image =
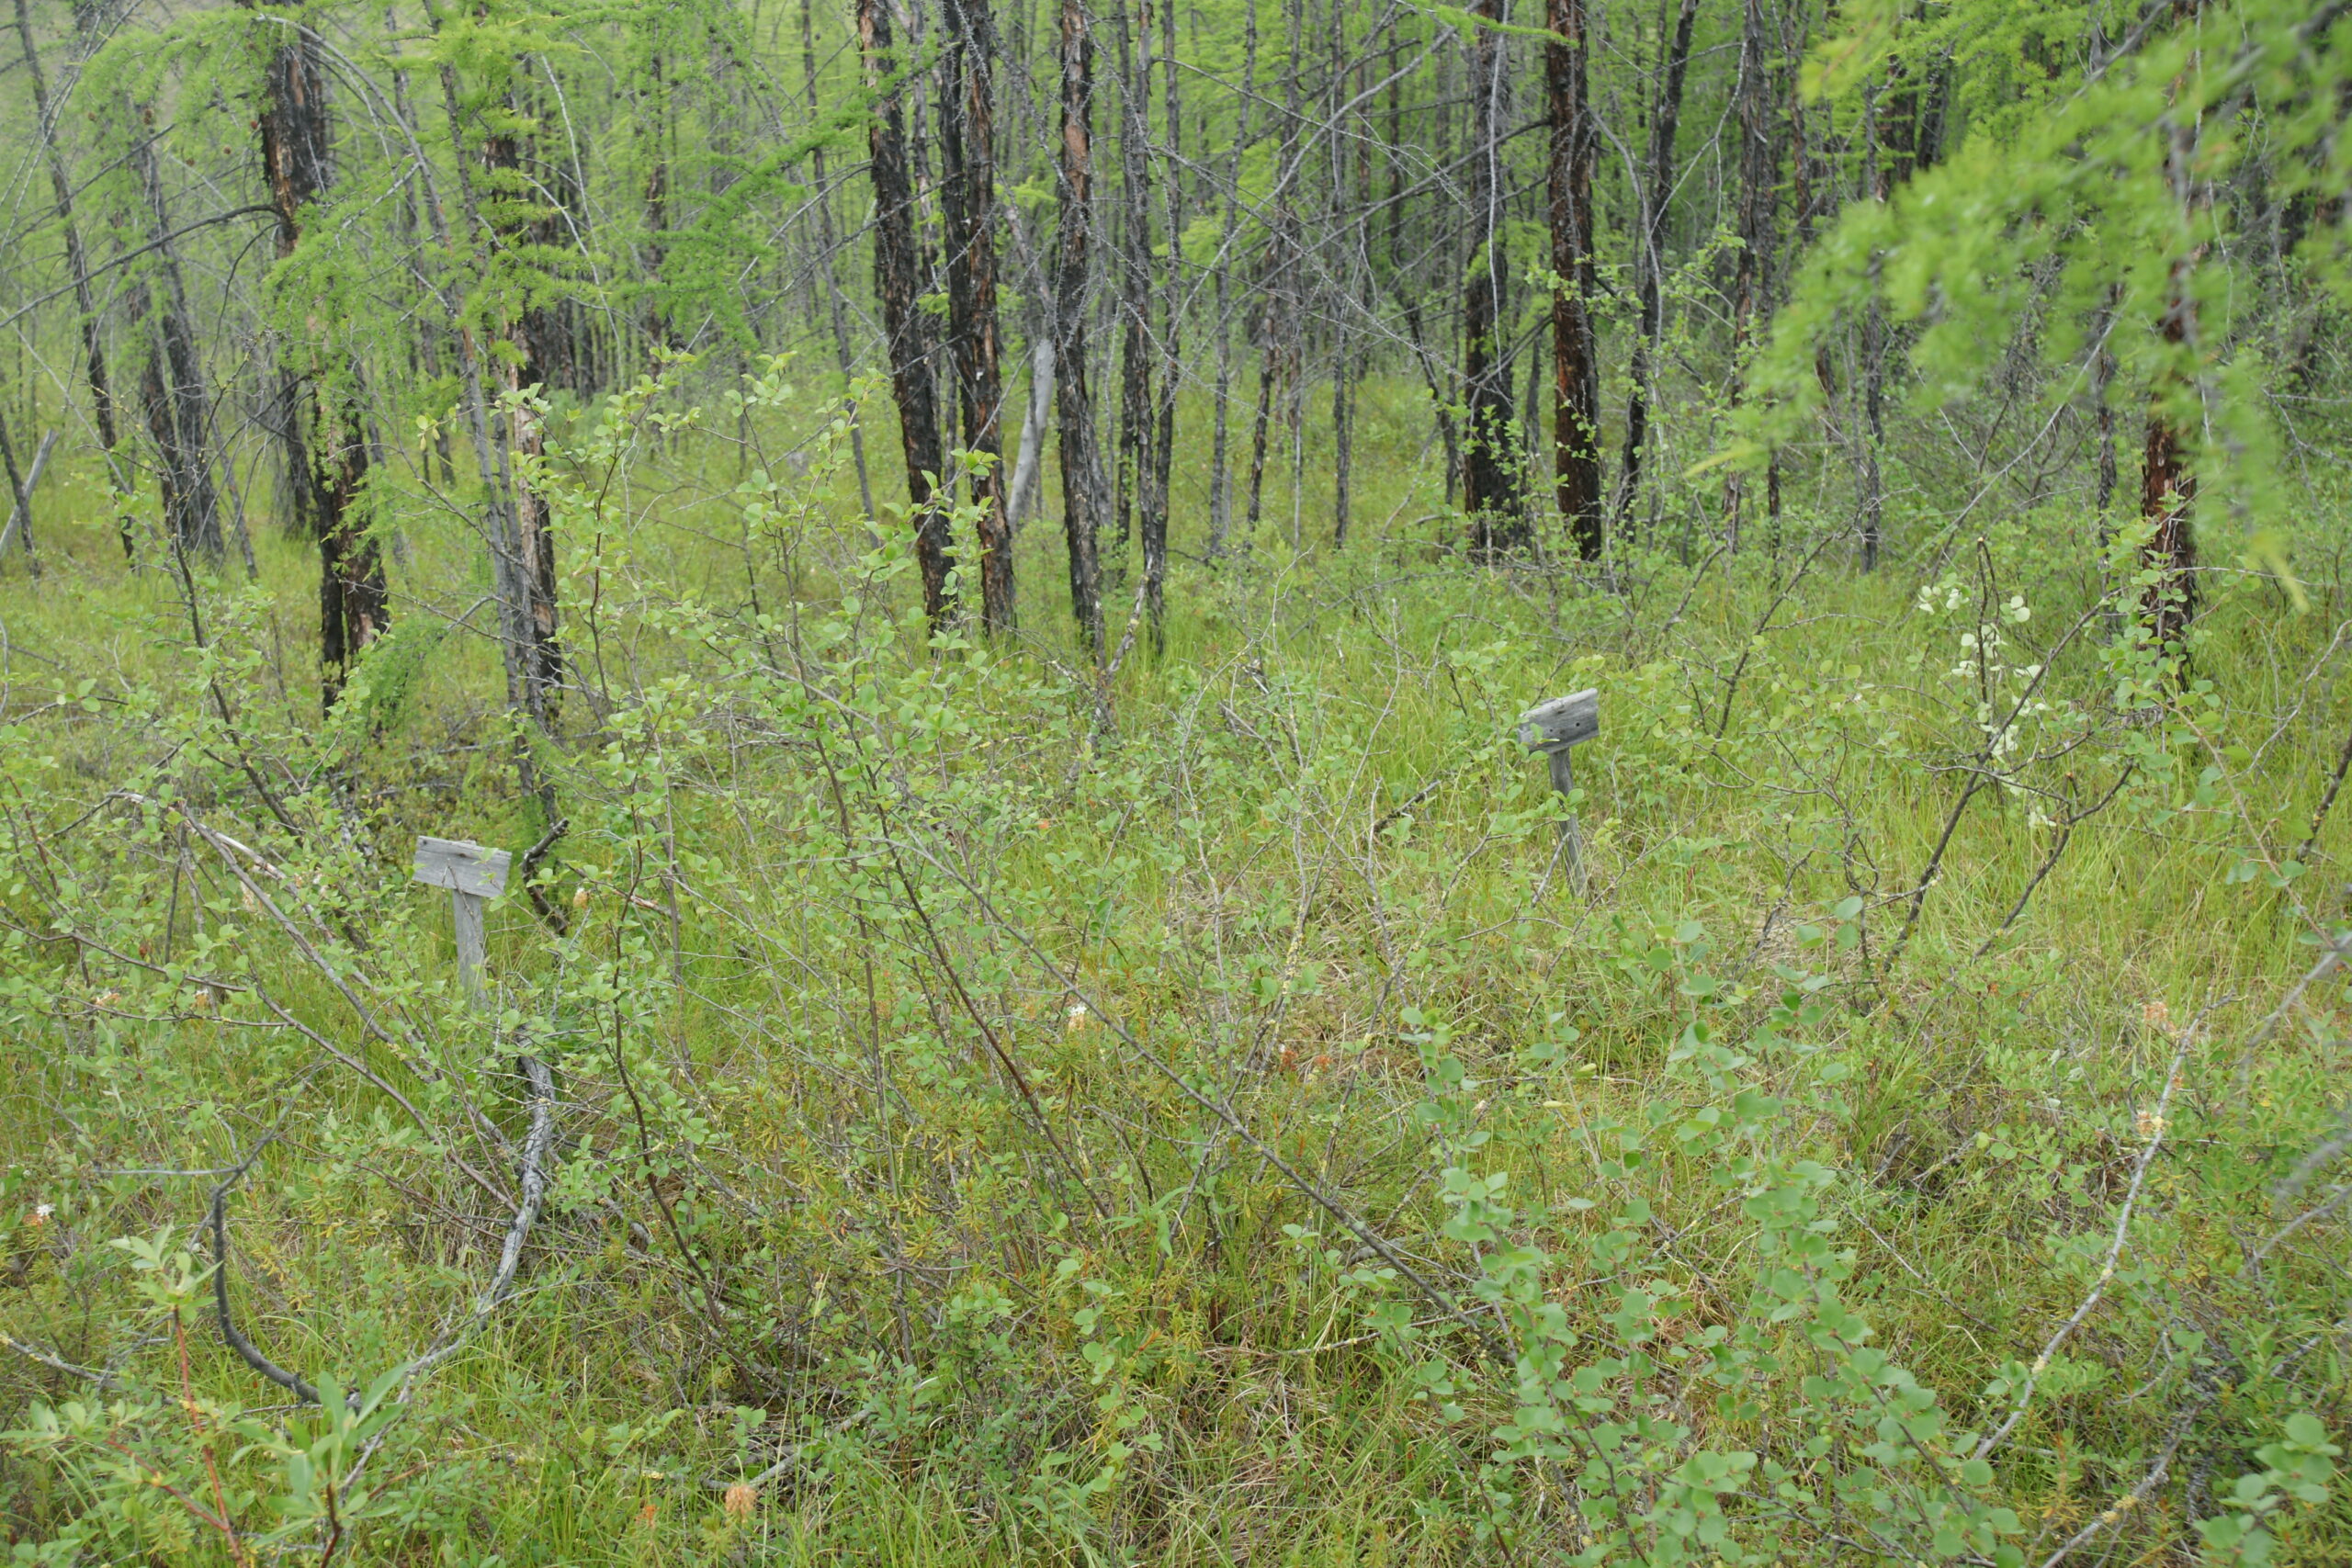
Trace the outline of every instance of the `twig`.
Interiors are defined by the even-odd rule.
[[[954,879],[998,927],[1028,952],[1068,994],[1077,998],[1136,1056],[1193,1104],[1217,1119],[1305,1197],[1335,1219],[1378,1256],[1445,1317],[1464,1326],[1489,1358],[1507,1364],[1514,1359],[1508,1345],[1435,1287],[1339,1200],[1324,1191],[1252,1132],[1231,1106],[1201,1091],[1158,1054],[1142,1043],[1116,1017],[1105,1010],[1021,929],[1004,918],[984,893],[951,865],[916,843],[912,851]]]
[[[520,1201],[509,1225],[492,1282],[478,1303],[477,1316],[487,1314],[503,1302],[510,1292],[524,1247],[542,1208],[546,1190],[545,1160],[554,1136],[554,1087],[549,1070],[537,1056],[524,1055],[518,1060],[530,1088],[529,1110],[530,1127],[524,1145]]]
[[[2167,1131],[2166,1112],[2183,1064],[2206,1014],[2221,1003],[2211,1003],[2185,1032],[2167,1072],[2154,1116],[2149,1142],[2137,1161],[2106,1258],[2091,1291],[2044,1347],[2033,1363],[2007,1418],[1979,1443],[1973,1457],[1979,1461],[1985,1459],[2016,1427],[2029,1406],[2035,1387],[2059,1348],[2098,1303],[2113,1276],[2146,1175]]]
[[[545,1163],[555,1135],[555,1094],[551,1072],[537,1056],[524,1055],[518,1061],[529,1085],[530,1126],[524,1142],[519,1182],[520,1198],[504,1236],[498,1266],[469,1317],[444,1334],[437,1343],[408,1365],[405,1384],[412,1385],[418,1377],[454,1353],[465,1337],[510,1297],[524,1247],[543,1208],[547,1184]]]
[[[318,1389],[300,1375],[281,1368],[253,1345],[236,1326],[231,1310],[228,1292],[231,1257],[225,1236],[225,1199],[229,1190],[241,1179],[277,1134],[273,1130],[213,1191],[210,1201],[209,1223],[213,1235],[215,1260],[214,1276],[216,1313],[223,1339],[252,1370],[293,1393],[300,1403],[311,1404],[323,1404]]]
[[[1844,536],[1841,533],[1831,532],[1825,535],[1771,601],[1755,630],[1743,642],[1740,655],[1726,682],[1723,707],[1717,722],[1715,739],[1720,741],[1726,733],[1736,693],[1758,641],[1769,627],[1771,617],[1790,596],[1814,563],[1829,543]]]
[[[2020,918],[2036,889],[2056,865],[2071,839],[2072,830],[2082,821],[2106,808],[2133,775],[2138,765],[2136,761],[2128,763],[2105,796],[2085,812],[2069,812],[2059,825],[2061,830],[2050,852],[2023,889],[2010,911],[1974,953],[1974,958],[1982,959],[1997,941]]]
[[[2318,961],[2294,986],[2249,1036],[2240,1055],[2234,1077],[2236,1087],[2242,1091],[2251,1069],[2254,1052],[2267,1040],[2281,1020],[2299,1003],[2307,990],[2338,966],[2352,949],[2352,931],[2335,937]]]
[[[30,1359],[54,1370],[92,1382],[102,1390],[117,1386],[119,1382],[111,1373],[79,1366],[9,1336],[0,1334],[0,1343]]]
[[[2151,1495],[2165,1480],[2170,1465],[2196,1418],[2212,1401],[2217,1390],[2209,1388],[2199,1401],[2183,1411],[2176,1422],[2165,1447],[2152,1468],[2134,1489],[2097,1516],[2042,1562],[2041,1568],[2053,1568],[2076,1549],[2088,1541],[2094,1535],[2118,1522]]]
[[[521,858],[519,869],[524,888],[540,919],[559,935],[564,934],[567,922],[560,906],[550,902],[534,880],[537,870],[556,844],[568,832],[569,819],[559,818]]]

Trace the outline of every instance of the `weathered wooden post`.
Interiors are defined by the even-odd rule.
[[[1519,735],[1523,745],[1547,755],[1553,787],[1566,797],[1574,789],[1570,756],[1573,747],[1598,735],[1598,689],[1588,689],[1545,702],[1525,712],[1519,720]],[[1580,830],[1572,810],[1562,824],[1561,841],[1571,874],[1580,893],[1584,887]]]
[[[511,852],[490,849],[473,842],[420,836],[413,865],[413,880],[426,885],[446,887],[451,892],[457,951],[461,978],[471,1004],[479,1010],[487,1010],[488,1001],[482,976],[486,949],[482,909],[487,901],[502,895],[511,866]]]

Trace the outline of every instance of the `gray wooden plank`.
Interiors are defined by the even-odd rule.
[[[413,864],[414,881],[486,898],[502,895],[511,868],[512,853],[467,841],[426,837],[420,837]]]
[[[1597,735],[1599,725],[1597,689],[1589,689],[1547,701],[1525,712],[1518,722],[1521,743],[1535,750],[1551,750],[1573,746]]]
[[[484,898],[462,890],[452,889],[452,897],[455,940],[462,984],[472,1007],[478,1011],[488,1010],[488,998],[482,974],[486,961],[486,944],[483,919]]]

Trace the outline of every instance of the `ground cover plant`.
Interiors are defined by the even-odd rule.
[[[2329,1563],[2352,1553],[2346,1498],[2347,720],[2342,308],[2346,20],[2339,8],[1680,7],[406,7],[35,8],[18,0],[10,370],[0,435],[16,503],[0,570],[0,1521],[21,1563]],[[508,851],[479,998],[462,980],[449,894],[411,876],[420,835]],[[1600,710],[1564,795],[1517,728],[1532,704],[1591,688]]]

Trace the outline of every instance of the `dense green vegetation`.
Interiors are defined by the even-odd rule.
[[[29,537],[0,550],[0,1523],[22,1563],[2331,1563],[2352,1554],[2339,1451],[2346,1419],[2347,660],[2343,307],[2347,30],[2341,8],[1724,6],[1329,7],[618,7],[33,9],[0,118],[19,130],[1,436]],[[510,851],[480,1007],[461,984],[449,895],[410,876],[421,834]],[[1532,703],[1589,686],[1602,715],[1564,798],[1516,730]]]

